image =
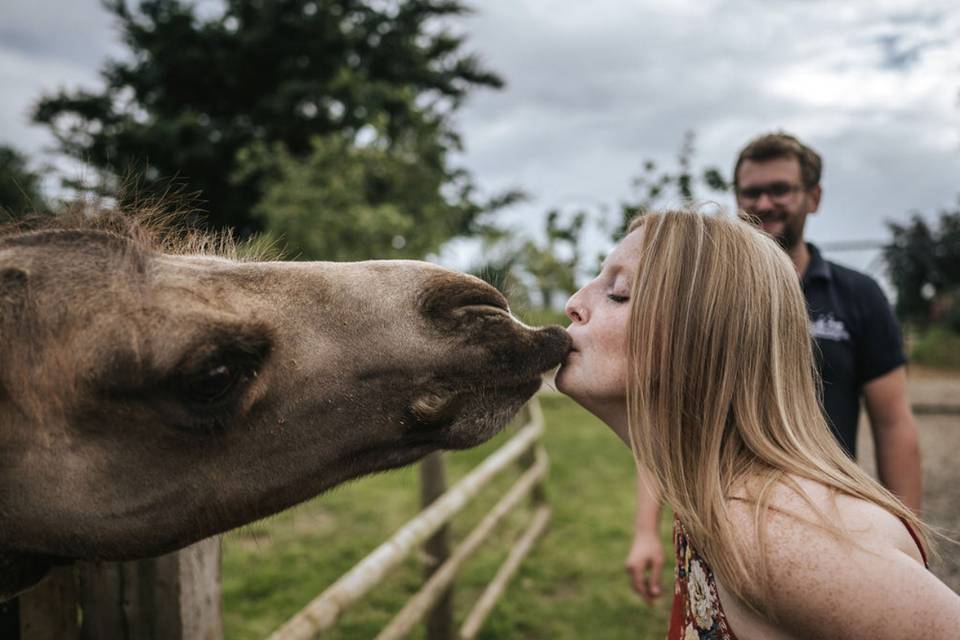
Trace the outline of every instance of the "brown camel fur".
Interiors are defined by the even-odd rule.
[[[569,338],[561,328],[530,329],[512,318],[502,294],[478,279],[423,262],[381,261],[354,263],[244,261],[203,254],[218,243],[150,223],[147,218],[108,214],[74,216],[73,227],[0,234],[0,598],[11,596],[39,581],[51,565],[76,559],[126,560],[158,555],[282,510],[351,478],[413,462],[431,451],[476,446],[500,430],[539,386],[541,373],[557,365],[569,349]]]

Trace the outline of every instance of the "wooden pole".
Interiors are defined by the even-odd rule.
[[[9,638],[12,640],[20,640],[21,625],[20,620],[20,605],[22,596],[18,596],[0,603],[0,638]]]
[[[364,559],[356,565],[270,636],[270,640],[309,640],[333,626],[341,614],[381,581],[388,572],[460,510],[503,469],[512,463],[534,443],[543,429],[542,422],[532,422],[523,428],[509,441],[485,460],[436,501],[405,525]]]
[[[180,615],[181,633],[184,640],[219,640],[223,638],[223,622],[221,576],[221,538],[216,536],[197,543],[177,553],[179,568],[180,583],[178,604]]]
[[[539,456],[546,459],[546,453],[541,443],[539,442],[533,447],[532,447],[517,460],[522,468],[527,468],[533,465]],[[526,404],[525,409],[530,415],[530,420],[545,425],[542,410],[536,395]],[[531,504],[536,507],[547,502],[545,481],[538,484],[534,489],[531,495]]]
[[[81,563],[80,580],[82,615],[81,638],[87,640],[106,638],[113,640],[155,639],[172,640],[217,640],[223,637],[220,579],[220,538],[209,538],[177,552],[145,560],[115,563]]]
[[[960,415],[960,404],[944,404],[922,403],[914,403],[912,406],[913,413],[919,415]]]
[[[73,564],[51,570],[50,574],[34,588],[20,596],[19,631],[21,640],[77,640],[79,636],[79,606],[75,570]]]
[[[378,635],[376,640],[397,640],[406,637],[434,603],[438,600],[455,577],[462,564],[477,551],[480,546],[490,535],[501,520],[527,497],[546,471],[546,464],[541,460],[527,471],[481,521],[453,553],[444,565],[439,568],[423,587],[403,608],[384,630]]]
[[[426,509],[447,490],[445,460],[442,452],[436,452],[427,456],[420,464],[421,488],[421,509]],[[427,616],[426,623],[427,640],[453,640],[453,583],[450,587],[442,594]],[[424,544],[424,580],[428,580],[449,556],[449,524],[443,524]]]

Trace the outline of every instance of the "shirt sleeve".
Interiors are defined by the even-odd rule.
[[[857,386],[860,387],[906,363],[901,331],[890,304],[877,283],[872,278],[864,278],[859,298],[861,331],[856,343],[857,373]]]

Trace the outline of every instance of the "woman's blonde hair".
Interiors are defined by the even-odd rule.
[[[637,461],[652,474],[657,492],[672,507],[695,547],[707,560],[724,585],[755,610],[767,611],[755,594],[766,592],[765,538],[762,524],[772,488],[781,482],[794,489],[821,517],[817,525],[852,541],[814,505],[789,474],[817,481],[836,491],[875,503],[909,524],[927,547],[927,529],[913,512],[859,468],[842,450],[828,428],[822,411],[805,302],[794,266],[774,240],[737,217],[673,211],[649,213],[633,221],[629,230],[643,229],[639,263],[632,291],[627,399],[630,434]],[[747,557],[734,531],[728,502],[736,492],[754,486],[747,499],[754,503],[760,548],[759,559]]]

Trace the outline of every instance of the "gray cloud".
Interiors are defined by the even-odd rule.
[[[503,214],[504,220],[531,230],[538,228],[543,211],[552,207],[615,205],[630,194],[630,180],[648,157],[670,167],[686,130],[697,130],[697,163],[729,170],[734,154],[747,139],[763,131],[786,128],[813,144],[826,158],[823,210],[811,220],[810,235],[820,241],[886,237],[885,218],[904,218],[911,209],[931,211],[954,202],[960,168],[960,112],[955,101],[960,80],[960,9],[953,0],[875,0],[869,3],[840,3],[822,0],[771,3],[760,0],[680,0],[671,3],[598,0],[588,3],[552,3],[541,0],[475,0],[476,14],[452,26],[468,35],[467,47],[507,79],[506,90],[472,95],[457,119],[467,147],[459,159],[489,192],[517,185],[527,189],[535,200]],[[46,131],[28,126],[24,113],[41,92],[66,87],[91,86],[105,57],[123,53],[109,19],[96,0],[11,0],[7,0],[0,35],[0,81],[6,89],[0,105],[0,138],[36,153],[51,142]],[[470,247],[459,242],[444,258],[459,263],[470,260]],[[869,256],[839,256],[853,263],[869,261]],[[590,242],[603,249],[597,231]]]
[[[122,52],[110,16],[100,5],[99,0],[72,0],[65,2],[54,0],[4,0],[3,19],[0,29],[0,47],[39,60],[52,59],[83,68],[97,68],[107,55],[116,55]]]

